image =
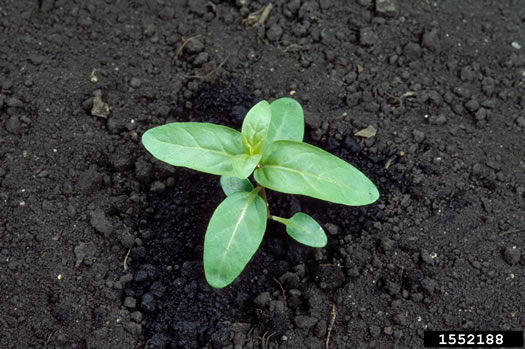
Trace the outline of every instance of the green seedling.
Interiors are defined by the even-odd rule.
[[[304,130],[304,118],[302,106],[292,98],[280,98],[271,103],[261,101],[251,108],[244,119],[241,132],[228,127],[207,123],[186,122],[165,124],[146,131],[142,138],[143,145],[156,158],[167,163],[221,176],[220,183],[226,197],[216,209],[209,222],[205,236],[203,257],[205,278],[212,287],[222,288],[233,282],[240,274],[257,250],[263,238],[268,218],[284,224],[289,235],[298,242],[314,247],[324,247],[328,241],[326,235],[319,223],[305,213],[297,213],[290,218],[282,218],[270,214],[265,189],[291,194],[298,194],[349,206],[359,206],[373,203],[379,196],[376,186],[361,172],[345,161],[317,147],[303,142]],[[252,173],[256,186],[248,178]]]

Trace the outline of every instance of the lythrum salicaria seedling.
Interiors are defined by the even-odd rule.
[[[281,98],[272,102],[262,101],[251,108],[244,119],[241,132],[228,127],[207,123],[188,122],[172,123],[153,128],[145,132],[142,138],[143,145],[154,157],[167,163],[221,176],[220,184],[227,197],[216,209],[209,222],[205,237],[203,254],[205,278],[212,287],[223,288],[235,280],[258,249],[263,238],[268,218],[284,224],[289,235],[298,242],[314,247],[324,247],[327,242],[326,234],[320,225],[309,215],[299,212],[288,218],[274,216],[270,214],[265,192],[267,188],[284,193],[304,195],[344,205],[355,206],[367,205],[377,200],[379,196],[376,186],[361,172],[345,161],[317,147],[303,142],[304,128],[304,117],[301,105],[291,98]],[[248,178],[252,173],[256,184],[255,188]]]

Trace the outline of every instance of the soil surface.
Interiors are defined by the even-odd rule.
[[[424,330],[524,330],[525,321],[525,1],[277,0],[271,1],[141,0],[2,0],[0,12],[0,348],[26,348],[422,348]],[[218,122],[239,129],[246,111],[258,100],[291,95],[303,105],[307,127],[306,141],[331,152],[357,166],[377,184],[382,197],[373,205],[355,208],[270,192],[271,211],[287,218],[299,209],[315,217],[330,235],[326,249],[304,248],[286,236],[283,226],[270,223],[262,246],[236,282],[222,290],[213,289],[204,282],[202,249],[207,222],[224,197],[216,177],[181,168],[173,168],[152,158],[139,143],[144,130],[172,121]],[[373,125],[376,135],[355,133]]]

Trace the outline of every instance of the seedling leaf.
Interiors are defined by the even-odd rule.
[[[207,123],[186,122],[188,123],[171,123],[147,130],[142,137],[142,142],[146,149],[156,158],[172,165],[185,167],[207,173],[218,175],[233,176],[237,175],[232,166],[232,161],[235,156],[244,153],[240,133],[234,129],[224,126]]]
[[[352,206],[358,206],[370,204],[377,200],[379,196],[377,188],[364,174],[345,161],[315,146],[306,143],[284,140],[272,142],[270,149],[261,160],[260,167],[254,171],[255,180],[264,187],[285,193],[304,195],[336,203]]]
[[[226,195],[229,196],[234,193],[239,192],[251,192],[254,188],[251,182],[247,178],[241,179],[237,177],[221,176],[220,179],[220,183],[221,187]]]
[[[266,228],[267,216],[267,209],[264,201],[258,194],[258,188],[250,192],[237,192],[230,195],[217,207],[208,225],[204,243],[204,268],[206,279],[211,286],[217,288],[222,288],[230,284],[242,271],[257,250],[262,240]]]
[[[273,219],[286,225],[286,231],[291,237],[300,243],[313,247],[324,247],[327,243],[327,238],[325,233],[321,226],[310,216],[301,212],[299,212],[289,219],[274,216]]]
[[[262,240],[268,218],[285,224],[288,234],[298,242],[314,247],[324,247],[327,242],[326,234],[320,225],[310,216],[300,212],[288,219],[270,215],[265,188],[292,194],[299,194],[346,205],[357,206],[373,203],[379,196],[377,188],[365,175],[345,161],[317,147],[302,142],[304,134],[304,118],[302,106],[292,98],[280,98],[269,104],[265,101],[258,102],[247,114],[242,125],[242,132],[223,126],[206,123],[174,123],[156,127],[145,132],[141,142],[154,157],[167,163],[221,176],[220,185],[227,196],[214,212],[207,227],[203,254],[205,277],[210,285],[217,288],[225,287],[236,279],[257,250]],[[252,172],[259,185],[255,188],[248,178]]]
[[[242,178],[240,179],[247,178],[251,174],[259,162],[261,158],[261,154],[248,155],[246,154],[241,154],[233,157],[232,160],[232,165],[237,177]]]
[[[262,153],[263,148],[266,140],[270,123],[272,117],[272,113],[269,102],[263,100],[251,108],[244,119],[241,131],[242,143],[246,153],[250,155]]]
[[[271,111],[271,120],[265,145],[265,150],[267,149],[271,142],[279,140],[291,140],[301,142],[303,141],[304,133],[304,113],[300,103],[291,98],[285,97],[273,101],[270,105]]]

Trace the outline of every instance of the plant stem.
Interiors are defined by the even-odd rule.
[[[289,221],[290,220],[277,216],[271,216],[268,218],[278,222],[286,225]]]
[[[264,187],[263,187],[259,185],[258,184],[254,190],[254,191],[257,195],[261,190],[264,190]],[[264,196],[263,198],[265,199],[265,203],[266,202],[266,198]]]
[[[272,219],[273,216],[270,215],[269,209],[269,205],[267,199],[265,188],[259,184],[258,184],[256,189],[258,189],[261,197],[264,199],[267,209],[267,217],[268,219]]]

